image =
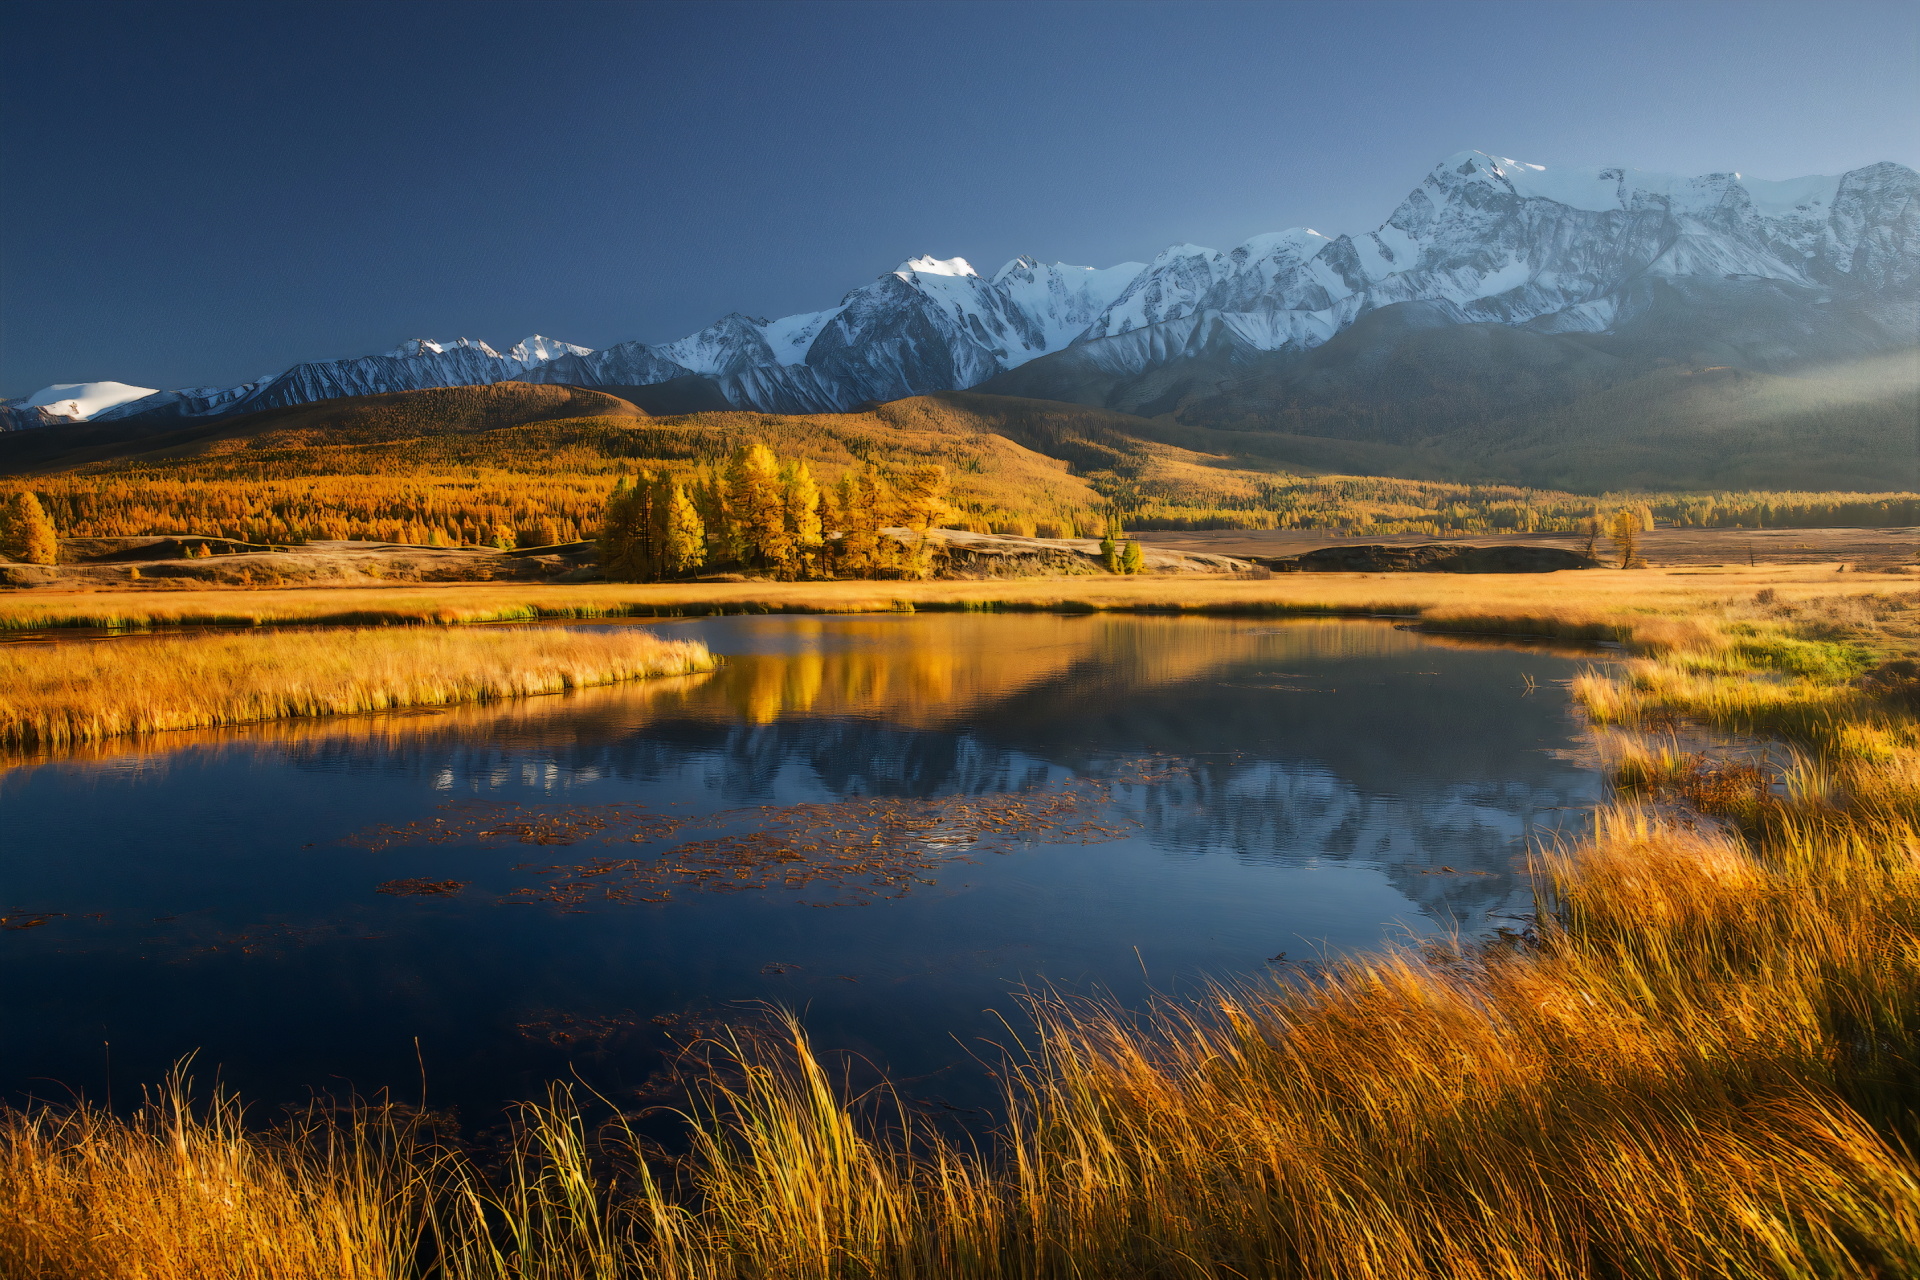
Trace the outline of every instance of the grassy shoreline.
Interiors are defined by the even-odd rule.
[[[1897,585],[1778,574],[1703,587],[1592,577],[1585,595],[1541,582],[1313,582],[1318,604],[1398,600],[1402,611],[1460,629],[1605,626],[1639,658],[1574,690],[1597,724],[1626,730],[1687,721],[1784,736],[1804,758],[1780,778],[1715,771],[1629,743],[1617,755],[1623,799],[1597,815],[1592,841],[1543,861],[1549,888],[1538,926],[1495,945],[1378,952],[1285,984],[1229,987],[1143,1013],[1042,1001],[1005,1078],[1007,1120],[984,1148],[957,1142],[890,1094],[844,1098],[794,1027],[780,1040],[729,1038],[706,1046],[718,1069],[694,1091],[688,1157],[662,1164],[620,1126],[594,1133],[564,1090],[520,1112],[503,1166],[488,1168],[397,1109],[309,1119],[274,1136],[247,1131],[232,1105],[195,1113],[164,1101],[129,1122],[81,1106],[0,1116],[0,1270],[27,1276],[503,1279],[526,1276],[636,1276],[741,1280],[1027,1280],[1270,1277],[1357,1280],[1898,1277],[1920,1274],[1920,740],[1907,685],[1860,678],[1888,654],[1915,651],[1916,600]],[[1218,591],[1205,597],[1108,596],[1119,607],[1210,611],[1248,600]],[[1300,596],[1272,593],[1255,606],[1297,607]],[[1285,593],[1288,582],[1219,585]]]
[[[1709,644],[1716,618],[1767,590],[1786,605],[1812,598],[1912,594],[1916,582],[1902,575],[1836,571],[1826,566],[1763,566],[1673,570],[1593,571],[1511,575],[1314,573],[1257,580],[1168,576],[908,582],[865,581],[543,585],[459,584],[380,589],[338,588],[184,591],[0,592],[0,632],[69,628],[132,630],[176,626],[404,626],[741,614],[942,611],[1165,612],[1242,616],[1303,614],[1412,616],[1434,629],[1540,635],[1583,641],[1607,640],[1650,647]]]
[[[439,706],[551,693],[630,679],[711,670],[714,660],[701,643],[663,640],[649,633],[588,632],[551,628],[498,631],[382,628],[351,630],[152,638],[136,644],[35,645],[0,648],[0,747],[29,748],[65,745],[110,737],[422,706]]]

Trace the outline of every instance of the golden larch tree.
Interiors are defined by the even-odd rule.
[[[46,565],[56,564],[58,556],[58,540],[54,526],[36,495],[30,491],[21,491],[12,495],[0,509],[0,549],[13,558],[28,563]]]

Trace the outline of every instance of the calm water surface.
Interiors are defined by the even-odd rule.
[[[1437,932],[1488,933],[1532,906],[1521,866],[1530,842],[1576,826],[1601,792],[1562,684],[1592,657],[1444,642],[1371,622],[928,615],[709,619],[655,625],[728,656],[719,672],[487,707],[170,736],[0,769],[0,1091],[126,1097],[187,1052],[253,1099],[292,1100],[314,1089],[416,1092],[423,1063],[434,1099],[482,1114],[573,1073],[615,1096],[640,1089],[678,1039],[773,1003],[801,1009],[818,1043],[861,1055],[933,1098],[974,1099],[982,1040],[1003,1041],[1021,989],[1046,987],[1136,1001],[1215,977],[1270,973],[1351,949]],[[445,895],[395,894],[405,880],[443,886]]]

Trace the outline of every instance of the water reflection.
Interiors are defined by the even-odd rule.
[[[1444,644],[1379,623],[1029,615],[702,619],[659,628],[705,639],[728,660],[714,673],[498,705],[176,735],[23,762],[0,774],[0,913],[61,912],[36,929],[0,932],[9,974],[0,1014],[17,1033],[0,1046],[6,1088],[47,1076],[99,1091],[107,1040],[123,1086],[195,1047],[246,1087],[281,1096],[344,1078],[364,1087],[413,1080],[417,1036],[443,1092],[478,1108],[525,1092],[571,1064],[616,1089],[647,1073],[675,1027],[769,999],[805,1005],[820,1036],[912,1073],[964,1060],[953,1039],[991,1031],[982,1013],[1031,980],[1139,994],[1210,974],[1255,971],[1268,955],[1367,946],[1400,932],[1487,928],[1530,901],[1519,865],[1530,839],[1577,820],[1598,779],[1567,757],[1579,735],[1558,684],[1591,659],[1542,651]],[[673,854],[676,840],[764,838],[771,807],[1057,794],[1089,794],[1117,839],[1061,845],[1029,829],[999,853],[941,845],[899,897],[823,912],[776,888],[523,906],[540,864]],[[660,839],[611,851],[593,831],[559,852],[464,827],[443,839],[360,848],[350,841],[373,827],[432,830],[475,802],[516,804],[520,814],[619,804],[663,816]],[[407,879],[467,886],[454,896],[381,896],[377,886]]]

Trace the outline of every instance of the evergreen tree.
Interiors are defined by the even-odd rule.
[[[58,542],[55,529],[36,495],[30,491],[21,491],[11,496],[0,509],[0,549],[13,558],[27,563],[47,565],[56,564],[58,555]]]
[[[1107,571],[1111,573],[1120,573],[1120,566],[1117,547],[1110,530],[1103,538],[1099,546],[1099,550],[1102,562]]]
[[[1141,545],[1136,541],[1129,541],[1124,544],[1120,564],[1121,572],[1128,574],[1138,574],[1144,571],[1144,557]]]

